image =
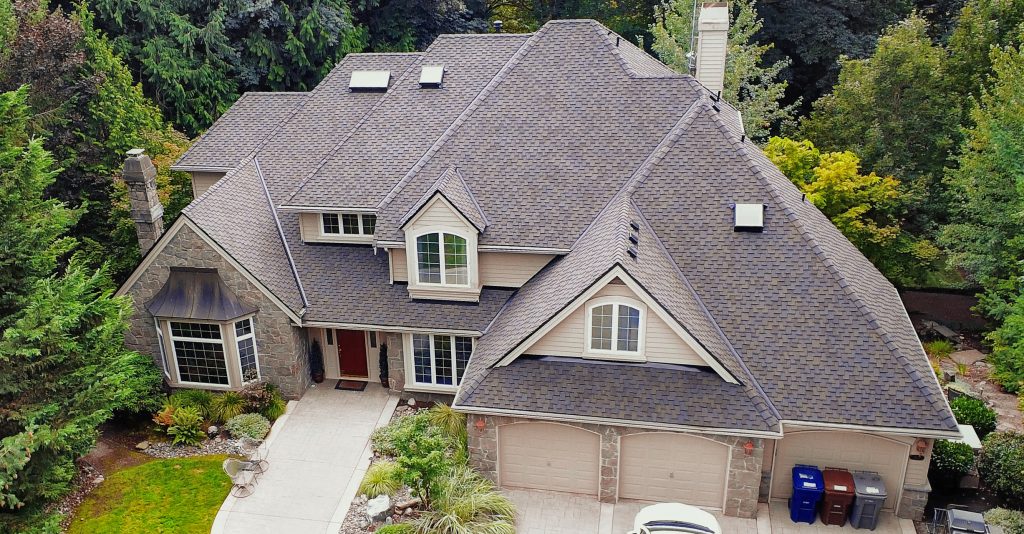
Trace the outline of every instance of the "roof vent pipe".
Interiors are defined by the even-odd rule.
[[[497,20],[493,21],[493,26],[495,33],[500,33],[502,32],[503,22],[500,20]]]
[[[724,74],[727,49],[727,40],[729,24],[729,10],[727,2],[705,2],[701,6],[698,22],[698,36],[696,48],[696,64],[695,68],[697,80],[713,93],[722,91],[724,84]]]

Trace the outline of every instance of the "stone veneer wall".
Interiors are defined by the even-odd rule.
[[[897,506],[897,517],[904,518],[920,521],[924,518],[925,509],[931,490],[930,485],[918,486],[904,485],[901,498]]]
[[[751,518],[756,516],[764,446],[763,439],[718,435],[701,435],[730,446],[731,454],[724,511],[725,515]],[[497,428],[504,425],[528,422],[543,422],[533,419],[470,414],[467,421],[469,454],[471,465],[482,474],[497,483],[498,450],[497,445]],[[620,438],[627,435],[648,432],[656,432],[656,430],[607,425],[576,423],[560,423],[598,433],[601,437],[600,481],[599,498],[602,502],[615,502],[618,497],[618,471]],[[749,456],[744,450],[744,446],[749,440],[755,447]],[[478,421],[483,421],[483,429],[477,429]]]
[[[170,267],[212,268],[217,270],[222,280],[242,301],[256,306],[259,310],[255,318],[255,329],[260,371],[263,378],[279,386],[283,395],[289,398],[299,398],[311,382],[308,370],[307,341],[305,331],[291,324],[291,319],[188,226],[182,226],[141,276],[126,292],[134,302],[129,329],[125,336],[126,346],[143,354],[150,354],[159,365],[159,351],[153,316],[145,309],[145,304],[162,288],[168,277]]]

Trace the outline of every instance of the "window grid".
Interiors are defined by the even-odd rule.
[[[343,214],[341,218],[342,220],[342,230],[344,234],[349,235],[360,234],[360,224],[359,215],[355,214]]]
[[[197,323],[178,323],[172,322],[172,344],[178,369],[179,381],[215,385],[229,385],[223,342],[219,338],[219,325],[213,325]],[[193,337],[178,337],[182,333],[201,333],[209,335],[210,331],[208,327],[216,328],[218,339]],[[198,326],[203,328],[193,328]]]
[[[322,230],[323,234],[339,234],[341,233],[339,217],[338,214],[324,213],[321,214]]]
[[[417,239],[417,277],[420,283],[459,286],[468,286],[470,282],[470,272],[468,264],[468,245],[466,239],[458,235],[440,232],[420,235]]]
[[[373,235],[375,231],[376,221],[377,218],[376,215],[370,214],[365,214],[361,216],[362,230],[362,234],[367,235]]]
[[[590,350],[595,351],[630,353],[639,353],[639,342],[641,315],[640,309],[626,304],[598,304],[590,307]]]
[[[235,323],[236,340],[241,373],[243,383],[245,383],[260,379],[260,375],[255,337],[251,318],[247,318]]]
[[[441,263],[439,245],[439,234],[434,233],[417,236],[417,263],[418,279],[420,283],[431,283],[436,284],[441,283]]]
[[[456,386],[460,384],[472,352],[472,338],[459,336],[412,334],[413,348],[413,371],[415,382],[420,384],[450,386]]]

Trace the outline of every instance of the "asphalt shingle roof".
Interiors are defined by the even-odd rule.
[[[501,393],[548,376],[529,360],[494,365],[614,265],[620,265],[740,383],[708,394],[715,406],[694,405],[664,419],[701,421],[700,410],[717,410],[716,421],[776,428],[779,419],[955,431],[955,423],[894,288],[743,135],[739,114],[725,102],[717,102],[692,78],[674,72],[594,21],[553,21],[531,35],[443,36],[420,54],[355,54],[347,56],[320,85],[289,108],[266,113],[243,101],[190,150],[191,165],[220,164],[218,140],[239,136],[238,167],[184,212],[296,311],[308,300],[303,320],[485,331],[478,343],[457,402],[476,406],[495,405]],[[402,284],[389,285],[386,256],[370,247],[303,244],[293,206],[377,209],[376,243],[403,243],[402,223],[434,194],[442,194],[481,230],[479,244],[569,249],[517,291],[484,289],[479,304],[411,301]],[[391,87],[384,93],[352,93],[346,84],[355,69],[392,70]],[[766,207],[764,233],[734,232],[731,211],[735,203],[763,203]],[[569,399],[552,389],[536,400],[510,396],[501,406],[571,411]],[[419,65],[446,65],[443,88],[420,88]],[[638,260],[625,255],[623,226],[630,219],[641,225]],[[598,379],[607,370],[576,365],[567,371]],[[265,180],[277,217],[261,185]],[[726,412],[739,409],[736,422]],[[277,233],[279,218],[286,242]]]
[[[172,168],[188,170],[192,168],[222,169],[226,171],[232,169],[270,134],[276,126],[288,118],[291,113],[306,100],[308,93],[269,92],[249,92],[242,95],[182,156]]]

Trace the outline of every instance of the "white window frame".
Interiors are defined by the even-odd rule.
[[[459,337],[471,339],[471,347],[470,358],[467,362],[467,370],[476,346],[476,338],[462,335],[435,333],[411,333],[405,335],[406,354],[410,355],[406,359],[407,389],[412,390],[438,391],[449,392],[456,391],[462,382],[458,377],[456,358],[456,349],[455,338]],[[434,337],[447,337],[451,339],[452,352],[451,357],[453,385],[436,384],[436,359]],[[427,336],[429,340],[431,375],[431,379],[435,382],[421,382],[417,380],[415,369],[414,335]]]
[[[231,327],[235,333],[235,353],[238,366],[240,379],[242,384],[247,384],[261,380],[262,376],[257,343],[255,335],[256,331],[254,316],[247,316],[235,320],[231,322]],[[255,378],[248,381],[245,380],[245,373],[242,367],[240,342],[247,339],[252,339],[253,353],[257,373]],[[248,321],[250,326],[250,333],[242,336],[237,336],[236,324],[243,321]]]
[[[366,233],[367,226],[365,220],[367,216],[377,217],[375,213],[332,212],[322,212],[318,214],[319,226],[319,234],[321,237],[368,238],[372,238],[373,233]],[[350,234],[344,232],[344,222],[343,218],[347,215],[357,217],[358,225],[358,233]],[[338,232],[334,233],[324,232],[324,218],[328,215],[336,216],[338,219]],[[374,227],[376,229],[376,221]]]
[[[172,354],[174,358],[175,376],[177,384],[182,385],[195,386],[199,388],[218,389],[231,389],[231,374],[228,368],[230,364],[229,356],[231,355],[225,334],[224,324],[219,322],[191,320],[183,320],[167,319],[170,336]],[[177,352],[174,341],[185,341],[207,343],[220,343],[225,360],[225,371],[227,375],[228,384],[215,384],[198,382],[184,381],[181,378]],[[217,326],[220,331],[221,337],[219,340],[215,339],[201,338],[179,337],[174,336],[173,329],[170,325],[171,322],[199,324],[213,324]],[[236,346],[235,356],[237,360],[237,348]],[[231,325],[233,329],[233,321]]]
[[[458,232],[448,229],[428,229],[414,235],[412,241],[413,247],[412,251],[415,285],[427,287],[471,288],[473,284],[474,274],[473,256],[471,249],[474,243],[469,237]],[[444,235],[450,235],[464,239],[466,248],[466,274],[467,284],[455,284],[446,282],[447,266],[445,261],[444,244]],[[424,282],[419,279],[419,258],[418,239],[423,236],[437,233],[438,237],[440,274],[440,282]]]
[[[171,375],[168,367],[168,363],[166,359],[165,338],[159,319],[154,318],[154,323],[156,331],[159,350],[159,354],[161,362],[161,367],[166,378],[170,379]]]
[[[645,345],[647,314],[647,306],[637,300],[619,296],[612,296],[594,299],[586,302],[586,322],[584,330],[584,355],[597,358],[604,358],[611,357],[615,359],[645,361]],[[619,305],[631,307],[639,311],[639,317],[637,351],[626,351],[615,349],[618,345],[619,325]],[[612,322],[612,341],[610,350],[593,348],[593,309],[609,304],[613,305]]]

